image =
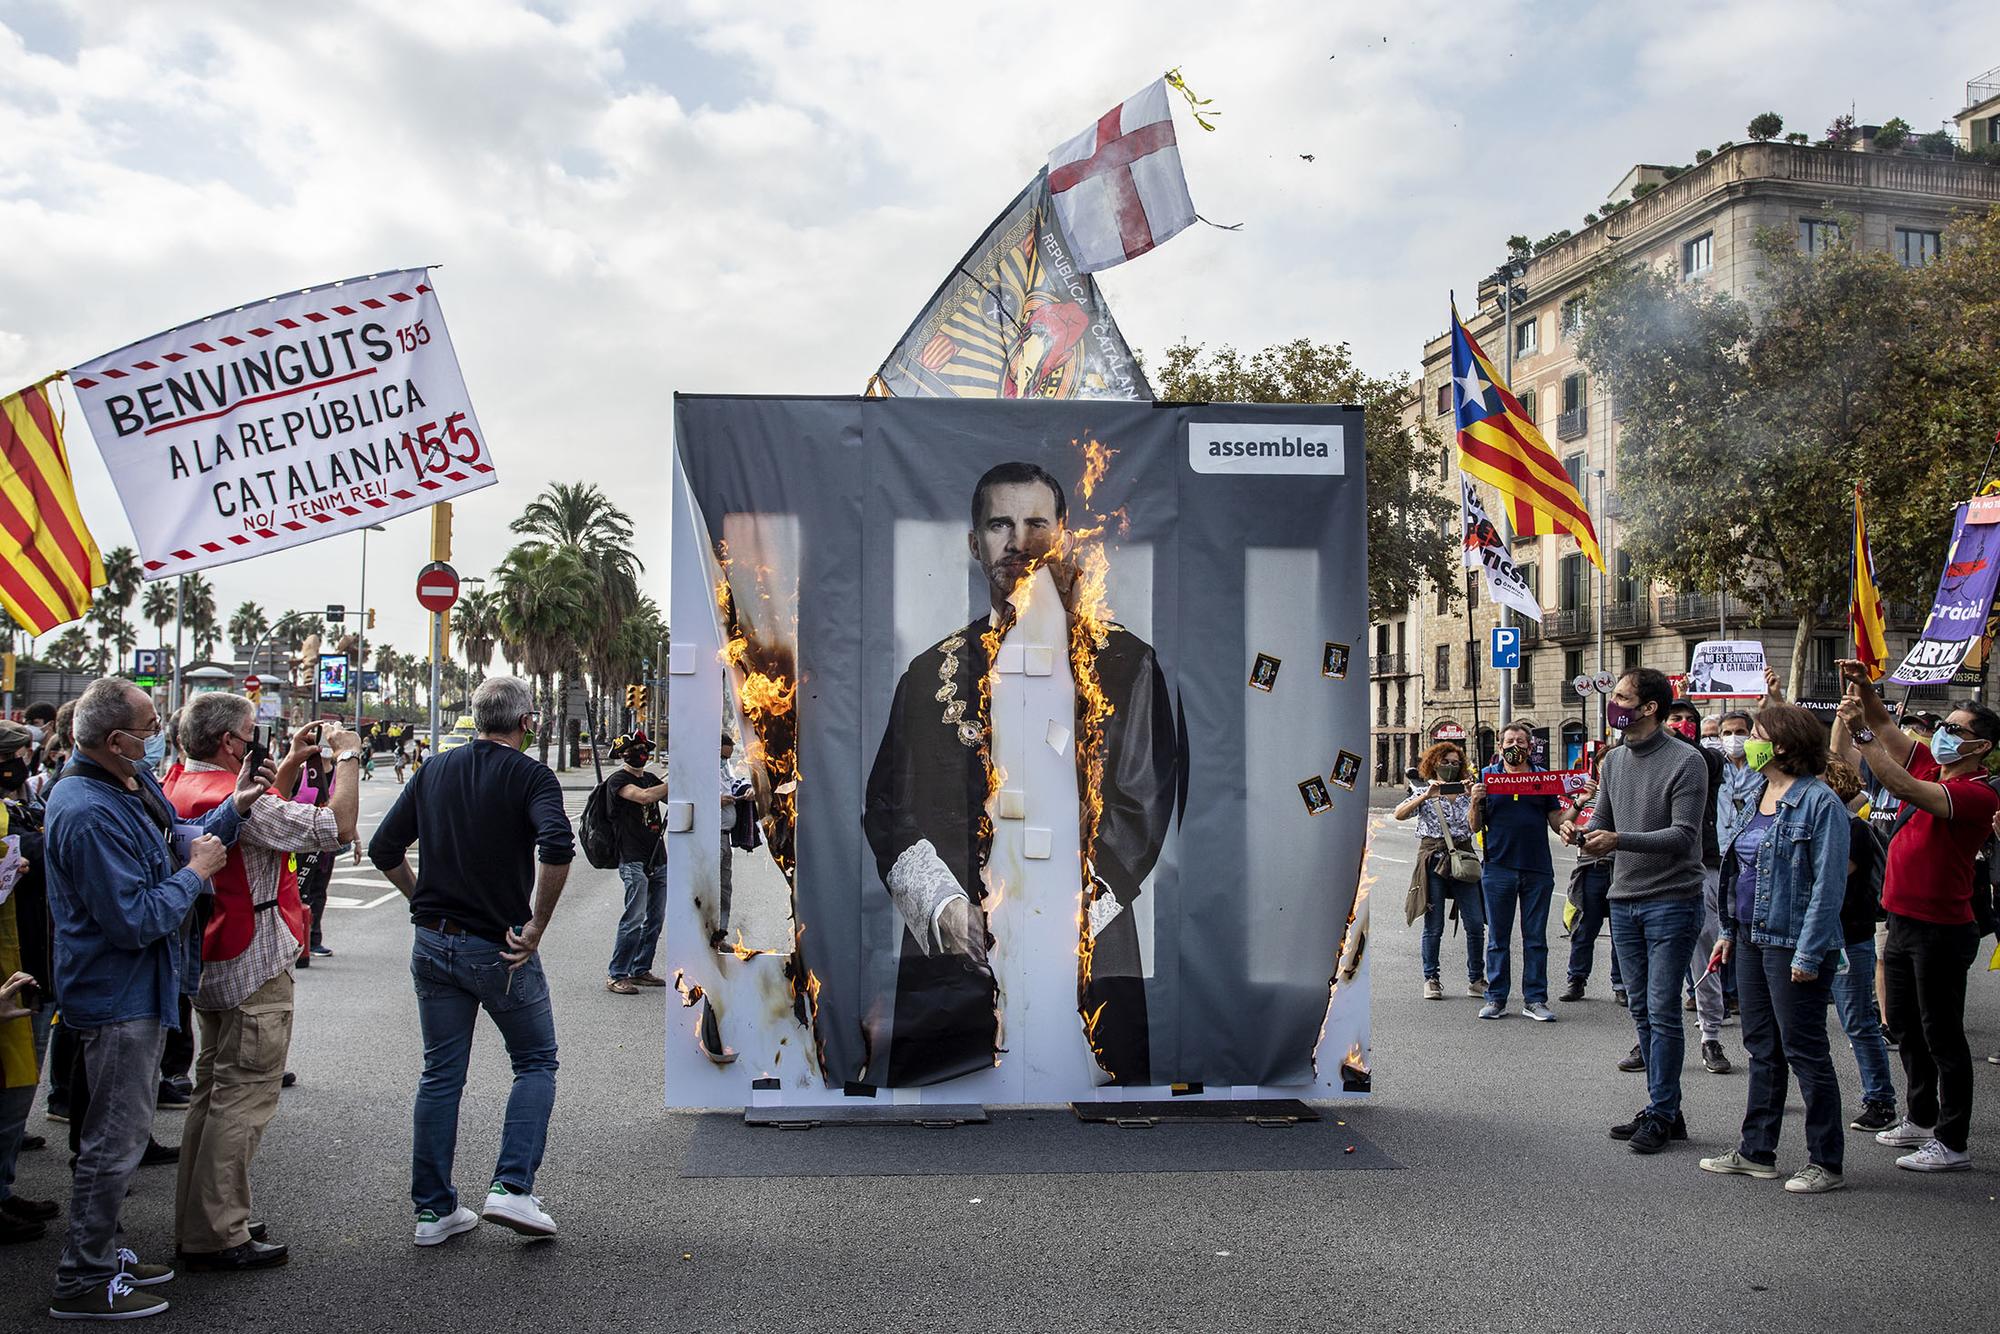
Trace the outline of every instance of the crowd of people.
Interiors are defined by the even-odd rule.
[[[1619,740],[1591,755],[1589,779],[1567,794],[1552,780],[1533,792],[1495,776],[1535,774],[1530,726],[1503,727],[1496,762],[1475,776],[1460,743],[1440,740],[1421,757],[1394,818],[1418,821],[1418,850],[1405,907],[1408,922],[1421,921],[1423,997],[1443,1000],[1441,950],[1448,919],[1457,918],[1466,941],[1468,994],[1481,998],[1480,1019],[1508,1014],[1514,923],[1520,923],[1522,1013],[1549,1022],[1547,938],[1554,879],[1550,832],[1577,849],[1562,919],[1571,936],[1563,1003],[1583,1001],[1595,966],[1596,943],[1608,923],[1612,996],[1631,1015],[1636,1041],[1617,1066],[1647,1076],[1646,1105],[1608,1133],[1640,1154],[1656,1154],[1689,1135],[1681,1101],[1688,1010],[1697,1015],[1700,1065],[1714,1075],[1733,1071],[1722,1030],[1737,1021],[1747,1067],[1746,1105],[1736,1148],[1698,1163],[1708,1172],[1774,1179],[1787,1095],[1795,1080],[1805,1105],[1806,1162],[1785,1181],[1790,1193],[1825,1193],[1846,1185],[1843,1125],[1899,1152],[1896,1166],[1921,1173],[1967,1168],[1973,1059],[1963,1023],[1968,974],[1982,935],[1995,931],[1989,853],[2000,849],[2000,797],[1988,763],[2000,742],[2000,713],[1968,701],[1941,718],[1914,714],[1900,727],[1859,662],[1840,663],[1845,693],[1831,724],[1784,700],[1774,675],[1760,707],[1706,718],[1655,669],[1628,671],[1607,699],[1606,720]],[[1859,1107],[1848,1121],[1831,1051],[1829,1011],[1836,1015],[1860,1073]],[[1891,1054],[1900,1054],[1904,1089],[1900,1111]]]

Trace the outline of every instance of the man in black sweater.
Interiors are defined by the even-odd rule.
[[[575,844],[555,775],[521,751],[536,718],[531,691],[518,677],[489,677],[472,697],[477,739],[424,765],[402,790],[369,844],[370,861],[409,899],[415,931],[411,965],[425,1050],[425,1066],[415,1102],[412,1177],[416,1245],[433,1246],[486,1220],[530,1236],[554,1236],[556,1227],[532,1193],[554,1097],[557,1050],[549,990],[537,953],[567,879]],[[499,1156],[481,1214],[460,1204],[451,1179],[459,1108],[477,1015],[483,1007],[502,1034],[514,1072]],[[412,873],[404,855],[413,841],[423,846],[422,871]]]

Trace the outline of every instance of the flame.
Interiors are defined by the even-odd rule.
[[[1119,451],[1109,448],[1092,438],[1082,443],[1081,447],[1086,465],[1078,489],[1084,503],[1090,502],[1097,486],[1108,472],[1111,460]]]
[[[1361,1044],[1355,1040],[1351,1045],[1343,1064],[1362,1073],[1369,1073],[1370,1069]]]
[[[705,994],[704,990],[699,984],[687,983],[683,970],[675,970],[674,985],[681,998],[681,1002],[684,1007],[690,1007],[701,1001]]]
[[[730,950],[739,961],[746,961],[759,955],[776,953],[776,951],[759,949],[748,946],[744,939],[740,928],[738,928],[735,939],[730,946]]]

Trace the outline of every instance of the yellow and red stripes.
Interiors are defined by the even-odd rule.
[[[16,622],[37,636],[83,616],[92,603],[92,590],[106,582],[100,553],[80,514],[62,438],[46,390],[47,380],[0,400],[0,600]]]
[[[1849,617],[1855,657],[1866,666],[1871,680],[1879,680],[1888,670],[1885,616],[1872,562],[1872,551],[1866,526],[1861,489],[1857,483],[1854,493],[1854,529],[1852,589]]]

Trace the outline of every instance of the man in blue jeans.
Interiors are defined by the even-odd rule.
[[[531,1237],[553,1237],[557,1227],[531,1191],[545,1146],[555,1089],[557,1047],[548,985],[536,952],[564,888],[575,845],[558,782],[550,770],[521,752],[537,717],[528,685],[516,677],[489,677],[473,693],[474,742],[430,759],[406,784],[369,844],[370,861],[409,899],[415,932],[411,964],[424,1043],[424,1068],[414,1105],[412,1180],[416,1245],[432,1246],[477,1226],[482,1219]],[[484,1009],[502,1035],[514,1072],[498,1158],[481,1214],[460,1204],[452,1182],[458,1115],[477,1015]],[[412,874],[404,855],[413,841],[423,845],[422,872]]]
[[[1585,856],[1613,856],[1610,896],[1613,940],[1648,1077],[1649,1103],[1633,1120],[1611,1128],[1611,1138],[1628,1141],[1633,1151],[1649,1155],[1688,1135],[1681,1111],[1681,1069],[1686,1048],[1680,996],[1702,919],[1703,827],[1709,775],[1699,750],[1666,733],[1662,722],[1674,698],[1665,674],[1645,667],[1621,677],[1606,705],[1607,724],[1622,731],[1622,744],[1603,756],[1597,801],[1581,839]],[[1564,836],[1575,838],[1574,826],[1565,825]]]
[[[663,926],[667,876],[659,802],[668,796],[668,783],[646,770],[653,748],[644,731],[616,740],[612,754],[622,765],[605,782],[625,899],[608,973],[607,990],[617,994],[637,994],[641,988],[665,986],[665,981],[651,970]]]
[[[1502,729],[1500,763],[1489,767],[1471,790],[1471,826],[1485,832],[1485,856],[1482,880],[1483,903],[1488,930],[1485,955],[1486,1001],[1479,1013],[1481,1020],[1504,1017],[1511,983],[1509,950],[1517,908],[1521,919],[1523,1012],[1532,1019],[1548,1023],[1557,1017],[1548,1005],[1547,923],[1555,882],[1547,834],[1567,822],[1573,810],[1560,795],[1541,793],[1490,793],[1486,783],[1498,775],[1527,775],[1541,771],[1532,763],[1533,732],[1528,724],[1515,721]]]

